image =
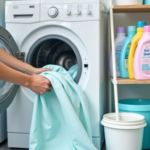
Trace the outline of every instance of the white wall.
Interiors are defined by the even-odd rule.
[[[120,26],[122,26],[126,27],[131,25],[135,25],[136,26],[138,21],[146,21],[148,25],[149,24],[150,26],[150,18],[149,20],[150,13],[129,13],[123,14],[125,13],[119,14],[120,13],[114,15],[114,17],[115,29]]]

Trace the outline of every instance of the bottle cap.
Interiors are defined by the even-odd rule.
[[[144,26],[144,32],[150,32],[150,26]]]
[[[126,33],[126,28],[124,27],[118,27],[117,29],[117,33]]]
[[[141,28],[145,26],[146,26],[146,22],[144,21],[141,21],[137,22],[137,28]]]
[[[136,31],[136,26],[128,26],[128,30],[129,32],[132,31]]]

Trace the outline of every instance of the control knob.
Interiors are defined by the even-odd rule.
[[[55,7],[51,7],[48,11],[48,15],[52,18],[56,18],[57,17],[59,12],[57,8]]]
[[[66,15],[70,16],[68,15],[71,15],[71,11],[68,9],[67,8]]]
[[[80,15],[81,13],[82,12],[78,9],[77,8],[76,15]]]
[[[89,9],[87,9],[86,13],[87,15],[91,15],[91,10]]]

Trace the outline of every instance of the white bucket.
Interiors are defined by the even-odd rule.
[[[113,0],[113,4],[116,5],[142,5],[143,4],[143,0]]]
[[[104,115],[104,117],[101,123],[105,128],[105,133],[106,149],[109,150],[141,150],[142,148],[143,137],[144,127],[147,125],[145,121],[145,117],[141,115],[137,114],[129,113],[119,113],[120,121],[116,121],[116,115],[115,113],[111,113],[109,114]]]

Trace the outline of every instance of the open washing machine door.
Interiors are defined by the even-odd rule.
[[[7,82],[0,80],[0,113],[1,113],[6,110],[13,100],[16,94],[18,89],[18,85],[17,85]],[[19,51],[17,46],[16,43],[11,35],[7,30],[0,26],[0,48],[1,48],[7,52],[15,57],[17,57],[17,55]]]

